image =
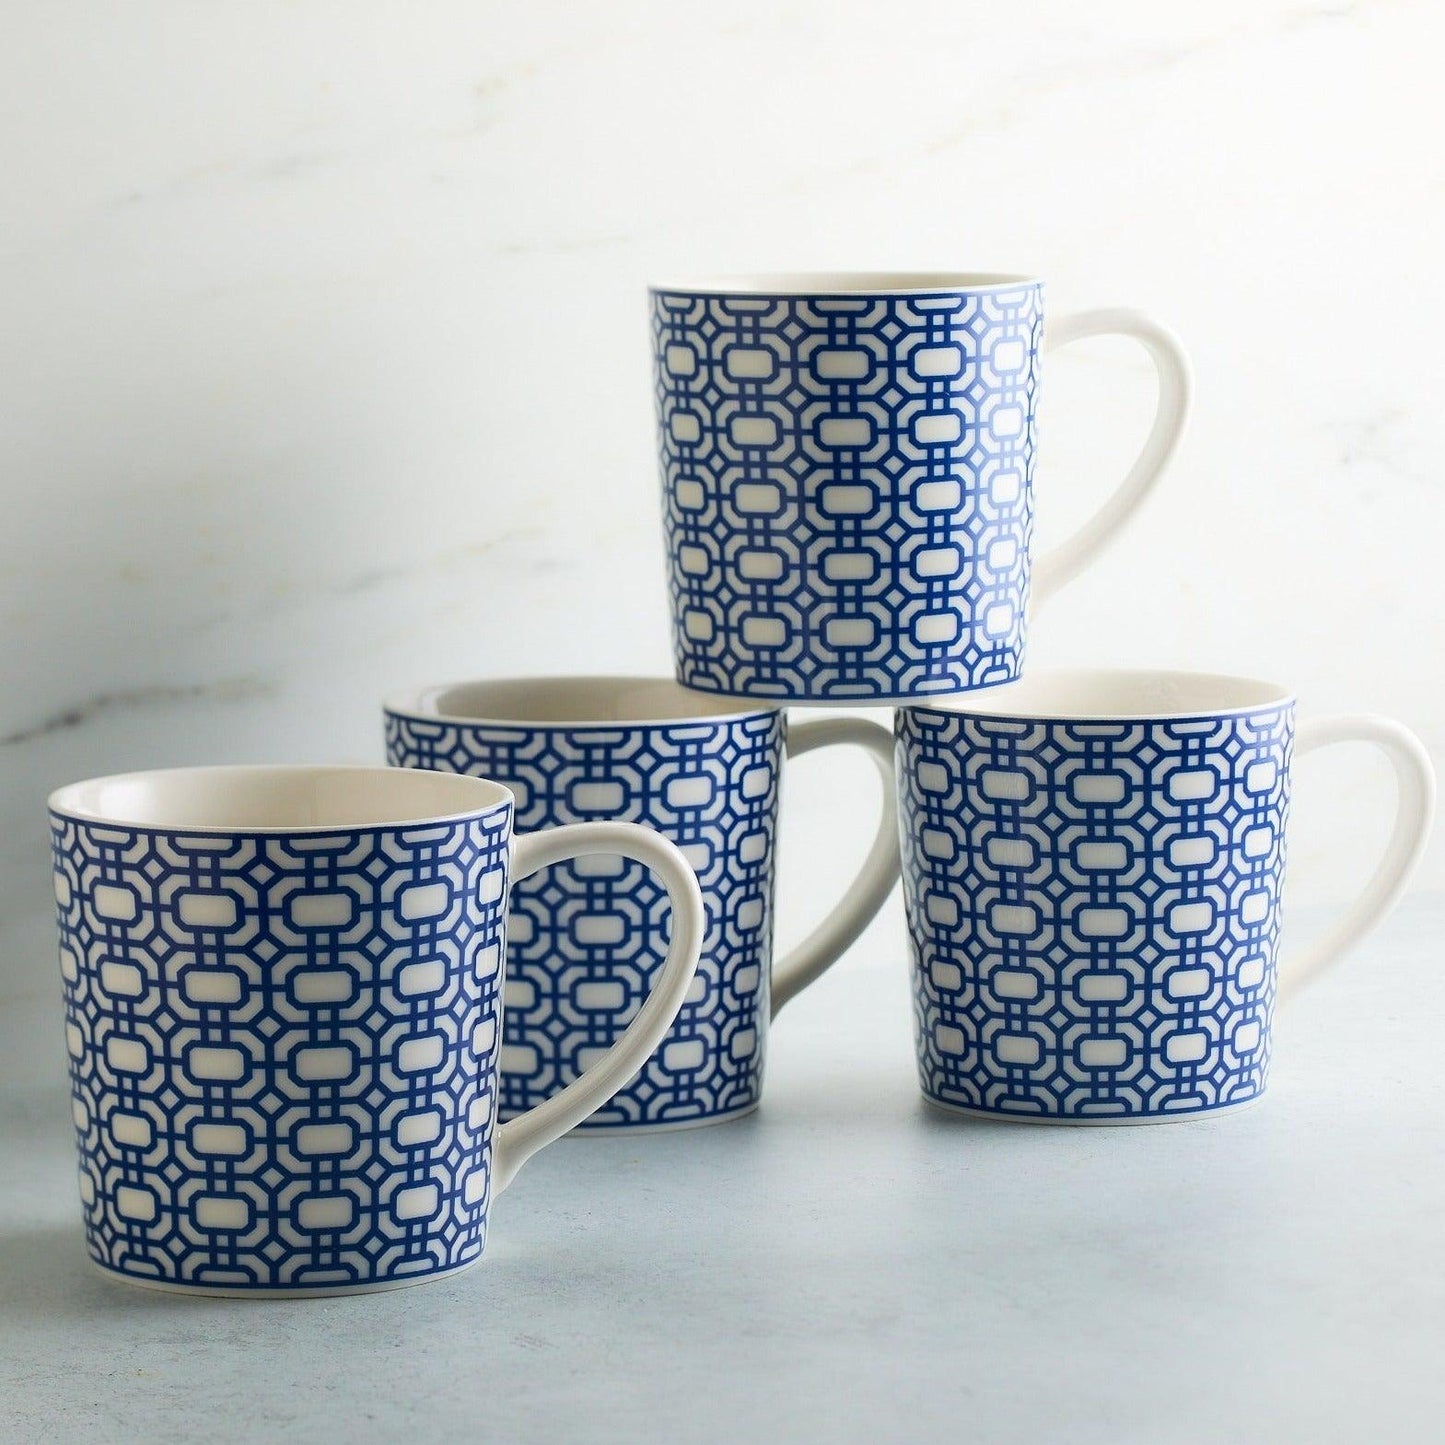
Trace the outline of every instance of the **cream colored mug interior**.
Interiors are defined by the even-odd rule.
[[[970,716],[1077,721],[1140,721],[1209,717],[1288,705],[1294,700],[1291,691],[1272,683],[1235,676],[1164,671],[1082,670],[1036,672],[1014,683],[954,697],[919,700],[913,710],[956,713]]]
[[[480,813],[510,799],[511,793],[498,783],[469,776],[390,768],[303,766],[202,767],[143,772],[90,779],[61,788],[49,798],[52,811],[83,821],[159,829],[206,829],[218,832],[318,830],[445,821]]]
[[[688,690],[669,679],[617,676],[583,676],[473,681],[431,686],[388,699],[384,706],[391,714],[464,723],[484,722],[522,727],[533,725],[601,726],[606,724],[659,725],[677,721],[717,719],[777,711],[776,706],[754,700],[733,701]]]

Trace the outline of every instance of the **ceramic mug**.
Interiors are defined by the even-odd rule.
[[[1001,684],[1019,676],[1027,610],[1088,566],[1157,482],[1174,451],[1186,420],[1190,388],[1188,360],[1172,332],[1131,310],[1097,310],[1050,322],[1045,343],[1041,283],[1020,275],[867,274],[758,277],[658,286],[650,291],[654,374],[677,679],[706,692],[788,701],[898,701]],[[1036,409],[1040,352],[1087,336],[1129,335],[1143,345],[1158,374],[1158,407],[1148,438],[1120,487],[1093,519],[1056,550],[1031,560]]]
[[[91,1256],[103,1271],[136,1284],[217,1294],[290,1296],[381,1289],[438,1278],[472,1264],[483,1252],[489,1203],[528,1157],[598,1108],[652,1050],[687,996],[704,922],[696,881],[675,846],[640,827],[600,822],[513,837],[513,796],[495,781],[376,768],[217,767],[141,773],[72,784],[50,798],[67,1037],[83,1206]],[[555,861],[599,852],[627,854],[654,869],[672,916],[669,958],[633,1024],[584,1076],[510,1124],[494,1124],[508,885]]]
[[[1288,994],[1336,960],[1392,908],[1425,846],[1433,810],[1434,774],[1421,743],[1400,724],[1373,716],[1320,717],[1297,724],[1289,691],[1253,680],[1166,672],[1040,673],[995,693],[899,710],[895,727],[905,898],[912,952],[918,1061],[924,1095],[940,1106],[992,1117],[1079,1123],[1153,1122],[1221,1113],[1255,1102],[1266,1086],[1276,993]],[[1278,959],[1279,912],[1292,758],[1327,744],[1357,740],[1375,743],[1395,767],[1398,812],[1385,856],[1359,898],[1313,948]]]
[[[898,876],[896,812],[890,776],[871,851],[858,876],[821,927],[774,966],[772,959],[775,834],[783,760],[832,744],[889,743],[888,731],[862,719],[831,718],[791,725],[779,709],[721,702],[659,679],[580,677],[467,683],[427,688],[390,701],[386,708],[387,759],[403,766],[477,773],[501,779],[515,792],[521,824],[540,828],[611,815],[652,827],[676,843],[697,872],[709,922],[701,962],[686,1004],[642,1071],[579,1127],[616,1131],[704,1125],[746,1113],[759,1103],[768,1020],[844,952],[884,902]],[[571,1079],[623,1032],[662,964],[669,934],[656,885],[643,870],[621,858],[590,857],[527,878],[512,891],[500,1098],[503,1118],[530,1108]]]

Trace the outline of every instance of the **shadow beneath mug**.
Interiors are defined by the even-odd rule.
[[[1069,1147],[1082,1150],[1084,1137],[1099,1145],[1105,1140],[1131,1136],[1141,1141],[1157,1136],[1162,1129],[1167,1135],[1183,1130],[1208,1133],[1237,1115],[1250,1113],[1258,1101],[1226,1110],[1206,1110],[1193,1113],[1161,1114],[1146,1118],[1114,1117],[1085,1120],[1058,1117],[1002,1116],[993,1117],[971,1114],[934,1103],[919,1094],[914,1115],[926,1133],[937,1136],[949,1133],[966,1133],[980,1139],[1008,1136],[1039,1141],[1071,1140]]]
[[[906,1073],[831,1070],[808,1077],[790,1076],[786,1082],[766,1093],[760,1112],[762,1125],[771,1132],[783,1127],[811,1132],[867,1129],[891,1131],[912,1116],[918,1096],[916,1086]]]
[[[79,1223],[9,1227],[0,1234],[0,1313],[12,1320],[95,1320],[188,1307],[198,1303],[194,1298],[134,1288],[106,1278],[89,1261],[83,1228]]]
[[[1019,1135],[1037,1134],[1042,1137],[1053,1135],[1072,1127],[1058,1120],[1038,1119],[992,1118],[963,1112],[935,1104],[920,1093],[915,1098],[914,1117],[928,1133],[936,1134],[961,1132],[994,1137],[1006,1134]]]

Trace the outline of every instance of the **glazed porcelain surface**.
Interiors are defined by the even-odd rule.
[[[493,781],[375,768],[215,768],[132,775],[72,785],[51,797],[53,855],[73,1107],[87,1241],[98,1266],[137,1283],[224,1293],[319,1293],[381,1288],[443,1276],[476,1261],[485,1243],[489,1202],[528,1154],[562,1132],[622,1082],[670,1021],[689,985],[701,929],[695,886],[675,849],[637,829],[568,830],[513,842],[513,796]],[[495,1126],[508,878],[598,843],[626,848],[671,871],[653,903],[659,919],[677,907],[674,950],[652,981],[651,1015],[591,1077],[526,1120]]]
[[[472,773],[503,780],[517,797],[519,825],[532,829],[612,816],[654,828],[676,843],[698,874],[708,921],[701,961],[689,997],[661,1045],[633,1079],[580,1127],[593,1132],[704,1125],[748,1112],[761,1098],[769,1020],[780,1005],[832,963],[870,920],[897,880],[896,825],[889,780],[869,862],[817,932],[774,967],[773,932],[777,824],[784,757],[835,742],[887,739],[884,730],[862,720],[828,719],[790,727],[782,711],[691,694],[670,681],[640,678],[580,678],[482,682],[424,689],[386,706],[387,755],[394,765]],[[655,882],[644,869],[622,858],[599,856],[559,865],[514,887],[508,929],[506,1003],[499,1095],[503,1118],[525,1111],[567,1083],[626,1028],[664,960],[670,927]]]
[[[655,392],[677,678],[707,692],[794,701],[896,700],[993,686],[1020,675],[1031,589],[1042,597],[1085,566],[1158,479],[1178,439],[1187,411],[1188,365],[1176,340],[1154,322],[1124,311],[1091,312],[1054,324],[1050,344],[1116,331],[1137,338],[1156,362],[1160,405],[1149,440],[1116,496],[1092,522],[1035,570],[1031,555],[1039,367],[1044,338],[1042,285],[1025,277],[931,274],[769,277],[656,287],[651,294]]]
[[[1229,1110],[1257,1100],[1268,1079],[1279,968],[1280,895],[1296,733],[1293,700],[1284,690],[1248,680],[1164,673],[1045,673],[977,699],[899,710],[896,729],[906,910],[911,945],[918,1063],[924,1095],[941,1105],[1003,1117],[1073,1122],[1147,1122]],[[1420,743],[1397,724],[1369,717],[1308,723],[1300,747],[1357,739],[1380,745],[1396,766],[1400,801],[1394,840],[1369,887],[1328,939],[1285,971],[1287,984],[1300,983],[1347,947],[1392,905],[1424,845],[1432,807],[1433,775]]]

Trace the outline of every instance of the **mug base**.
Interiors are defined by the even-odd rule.
[[[89,1261],[92,1268],[106,1279],[152,1291],[171,1294],[271,1301],[308,1299],[395,1291],[447,1279],[473,1268],[481,1261],[479,1253],[476,1258],[460,1265],[426,1274],[382,1281],[302,1287],[235,1287],[140,1277],[110,1268],[91,1257]]]
[[[1241,1102],[1192,1110],[1133,1116],[1084,1116],[1036,1115],[984,1109],[947,1102],[925,1093],[921,1096],[927,1106],[942,1113],[1001,1123],[1072,1127],[1125,1127],[1161,1125],[1217,1118],[1251,1109],[1261,1102],[1263,1093]]]
[[[669,1120],[650,1123],[600,1124],[585,1122],[576,1126],[563,1137],[567,1139],[597,1137],[633,1138],[655,1134],[690,1131],[739,1120],[757,1111],[761,1101],[755,1101],[739,1109],[690,1119]]]

